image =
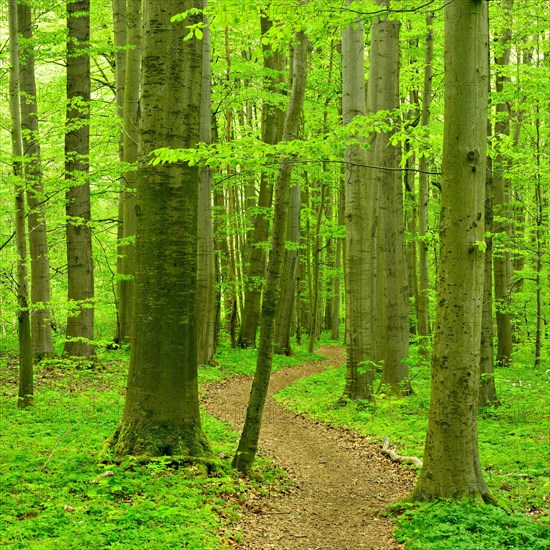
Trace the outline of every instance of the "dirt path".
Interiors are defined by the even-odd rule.
[[[411,475],[381,456],[379,447],[368,443],[365,439],[351,434],[319,425],[286,411],[273,401],[272,394],[299,379],[322,371],[328,366],[335,366],[344,363],[343,349],[336,346],[324,346],[317,351],[329,358],[276,372],[272,376],[260,442],[261,452],[268,454],[295,480],[295,488],[291,492],[248,507],[240,525],[246,541],[238,548],[260,550],[278,549],[327,550],[389,549],[402,548],[392,537],[393,525],[391,521],[374,513],[383,506],[404,496],[411,488]],[[241,429],[250,389],[251,380],[241,378],[210,386],[207,390],[205,402],[208,411]]]

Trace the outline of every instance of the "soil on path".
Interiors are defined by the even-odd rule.
[[[298,379],[320,372],[331,366],[341,365],[344,361],[344,350],[337,346],[324,346],[317,351],[328,359],[285,369],[272,374],[269,394],[265,408],[260,441],[260,452],[270,455],[294,480],[293,489],[288,493],[252,503],[247,507],[239,526],[246,540],[238,548],[260,550],[329,550],[389,549],[403,548],[393,537],[393,522],[375,513],[387,504],[405,496],[412,488],[412,474],[382,456],[379,446],[351,433],[317,424],[285,410],[274,401],[272,395]],[[230,423],[240,431],[243,422],[251,385],[251,379],[241,378],[208,386],[204,403],[209,412]]]

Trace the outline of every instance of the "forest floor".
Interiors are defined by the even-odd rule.
[[[367,438],[346,431],[324,426],[287,411],[273,400],[273,394],[297,380],[345,363],[344,349],[338,346],[323,346],[317,352],[328,358],[277,371],[272,374],[269,393],[265,408],[260,441],[260,453],[270,455],[287,473],[293,481],[292,489],[272,497],[255,498],[247,503],[242,517],[236,528],[244,537],[244,542],[237,543],[237,548],[261,550],[314,550],[329,549],[334,550],[385,549],[404,548],[393,538],[394,523],[376,512],[388,504],[403,498],[412,488],[413,474],[393,463],[381,455],[380,446],[370,443]],[[206,386],[205,406],[209,412],[241,429],[250,392],[251,378],[239,378]]]

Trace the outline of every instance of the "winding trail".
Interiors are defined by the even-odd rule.
[[[407,494],[412,488],[412,474],[392,463],[381,455],[380,446],[369,443],[367,439],[348,432],[323,426],[285,410],[273,400],[272,395],[296,380],[344,363],[344,350],[337,346],[323,346],[317,352],[329,358],[278,371],[272,374],[269,394],[265,409],[260,442],[260,452],[270,455],[295,481],[291,492],[248,505],[239,525],[246,540],[238,548],[260,550],[350,550],[403,548],[393,537],[393,522],[376,514],[377,510]],[[246,377],[211,385],[206,388],[205,406],[209,412],[231,423],[236,429],[241,430],[252,381]]]

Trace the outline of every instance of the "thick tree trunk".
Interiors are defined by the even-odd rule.
[[[233,466],[243,473],[248,475],[256,454],[261,425],[263,410],[267,393],[272,364],[274,323],[280,285],[285,243],[286,216],[289,204],[290,182],[293,163],[283,160],[280,164],[276,183],[273,227],[265,293],[262,309],[257,365],[252,387],[244,425],[237,452],[233,460]],[[305,96],[309,43],[303,31],[297,34],[298,43],[295,48],[294,63],[294,76],[290,101],[285,118],[282,140],[289,141],[297,138],[301,115]]]
[[[170,22],[171,16],[191,8],[202,8],[201,0],[168,0],[161,4],[153,0],[144,0],[144,10],[139,168],[137,186],[137,253],[132,331],[132,342],[126,401],[121,422],[108,443],[116,455],[172,455],[200,457],[208,453],[208,446],[201,428],[199,412],[197,372],[197,223],[199,170],[184,163],[150,165],[150,153],[158,147],[187,148],[195,146],[199,138],[199,119],[201,84],[202,46],[199,40],[182,40],[188,32],[186,25],[196,23],[200,16],[193,16],[182,22]]]
[[[273,185],[270,174],[263,172],[261,176],[260,187],[257,206],[258,210],[252,237],[242,320],[238,343],[241,348],[256,347],[256,335],[260,314],[261,298],[265,280],[266,263],[267,259],[264,243],[268,241],[269,231],[269,219],[268,212],[271,208],[273,193]],[[264,66],[268,75],[265,80],[266,91],[270,94],[279,94],[282,81],[285,61],[283,53],[274,49],[268,44],[263,44]],[[281,138],[284,114],[278,106],[265,99],[262,105],[262,140],[268,144],[276,144]],[[273,23],[268,17],[261,15],[261,31],[263,36],[270,31]]]
[[[345,203],[346,243],[345,276],[347,351],[346,380],[343,398],[356,400],[361,399],[373,400],[373,392],[375,348],[374,336],[375,292],[374,276],[375,256],[374,234],[375,230],[374,209],[374,188],[368,185],[367,170],[364,165],[368,164],[365,148],[357,144],[350,144],[346,146],[345,161]],[[364,43],[362,22],[358,21],[347,26],[342,32],[343,81],[342,115],[344,124],[350,124],[356,116],[364,116],[366,112],[365,95]],[[371,69],[371,82],[375,80]]]
[[[208,166],[200,168],[200,180],[198,204],[198,298],[198,365],[208,364],[212,361],[215,351],[216,309],[216,278],[212,210],[212,172]],[[207,21],[203,31],[202,46],[202,85],[200,119],[200,142],[211,143],[211,103],[210,99],[211,79],[210,56],[210,29]],[[204,0],[204,8],[208,2]]]
[[[9,0],[8,8],[10,54],[9,102],[10,108],[12,149],[14,174],[15,217],[15,229],[17,260],[17,298],[18,306],[17,317],[18,323],[19,369],[18,408],[33,406],[33,370],[30,315],[29,309],[27,273],[27,250],[25,220],[25,199],[23,174],[21,159],[23,155],[19,84],[19,48],[17,0]]]
[[[35,75],[35,62],[32,27],[32,15],[30,6],[18,4],[18,24],[21,34],[25,39],[25,46],[20,48],[21,66],[20,65],[21,116],[23,151],[25,157],[24,170],[27,187],[29,248],[31,263],[31,329],[33,356],[37,360],[54,354],[49,304],[50,298],[50,286],[49,253],[47,237],[46,212],[44,200],[44,187],[42,177],[42,171]]]
[[[371,171],[373,185],[377,188],[378,196],[379,222],[377,228],[377,261],[381,269],[377,272],[378,310],[376,316],[378,325],[377,358],[383,360],[383,365],[380,389],[384,394],[399,395],[410,393],[407,364],[409,336],[409,302],[408,277],[404,233],[403,190],[401,173],[396,169],[400,167],[401,153],[399,146],[392,146],[391,141],[394,130],[377,134],[374,144],[374,165],[389,169],[377,169]],[[394,111],[399,108],[399,21],[382,18],[374,22],[372,34],[371,68],[377,76],[376,80],[369,79],[369,86],[376,86],[372,93],[376,93],[376,110]]]
[[[476,0],[457,0],[445,6],[445,116],[442,172],[440,243],[440,255],[435,340],[432,364],[431,402],[423,468],[413,495],[415,500],[430,500],[438,498],[471,498],[487,501],[492,499],[483,477],[478,454],[477,415],[480,372],[479,367],[484,272],[484,204],[486,168],[488,62],[488,25],[487,3]]]
[[[67,25],[68,29],[67,46],[67,131],[65,135],[65,176],[68,188],[66,193],[68,285],[68,295],[69,305],[64,354],[87,359],[95,355],[93,343],[94,333],[94,279],[91,228],[89,224],[91,219],[89,169],[89,148],[90,58],[89,50],[90,28],[90,0],[78,0],[67,3]]]

